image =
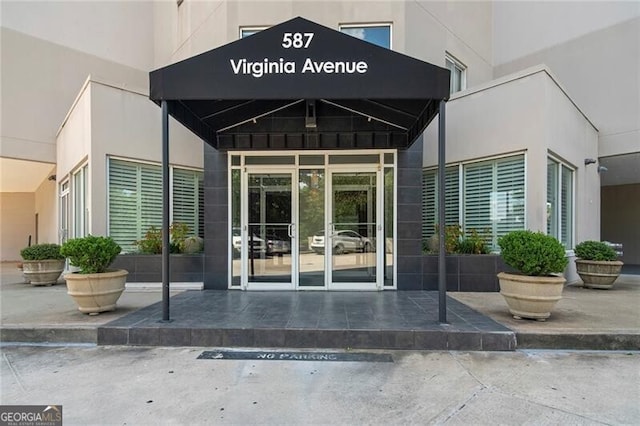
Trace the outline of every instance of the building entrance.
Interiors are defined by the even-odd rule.
[[[394,287],[394,184],[393,180],[395,152],[377,152],[365,155],[339,154],[310,154],[306,152],[299,155],[281,155],[257,156],[253,153],[249,155],[230,156],[231,204],[231,263],[233,274],[229,287],[251,290],[376,290]],[[289,167],[283,167],[283,163],[290,163]]]

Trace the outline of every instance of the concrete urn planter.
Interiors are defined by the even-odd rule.
[[[575,260],[577,272],[583,282],[584,287],[596,289],[609,289],[613,287],[615,281],[621,273],[623,262],[619,261],[600,261],[577,259]]]
[[[504,298],[508,305],[510,313],[517,319],[527,318],[541,321],[545,321],[550,315],[553,308],[562,297],[562,292],[566,281],[564,277],[548,276],[530,276],[513,274],[502,272],[498,274],[500,288],[500,292]]]
[[[50,260],[27,260],[23,261],[23,274],[25,281],[35,286],[40,286],[55,285],[63,271],[65,266],[65,260],[52,259]]]
[[[91,314],[97,314],[101,312],[112,311],[116,309],[116,303],[125,288],[126,278],[129,273],[125,270],[115,270],[102,273],[86,274],[73,273],[65,275],[68,290],[67,293],[73,298],[81,312]]]

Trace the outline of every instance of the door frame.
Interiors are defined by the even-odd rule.
[[[228,188],[227,186],[229,247],[228,256],[228,289],[247,290],[301,290],[305,291],[352,290],[395,290],[397,286],[397,218],[398,182],[397,173],[398,149],[379,149],[375,150],[347,150],[331,151],[321,150],[283,151],[279,150],[267,151],[230,151],[227,158]],[[325,174],[325,205],[324,220],[325,232],[328,228],[330,212],[329,205],[330,201],[326,198],[332,196],[329,191],[332,172],[361,170],[366,171],[376,171],[376,221],[376,281],[374,287],[367,283],[353,283],[349,286],[344,283],[339,283],[339,288],[329,282],[329,270],[331,266],[331,257],[325,252],[324,266],[325,270],[323,285],[313,286],[299,286],[300,262],[299,223],[300,218],[299,205],[299,188],[300,170],[322,168]],[[241,259],[240,277],[233,273],[234,261],[232,246],[233,222],[233,195],[232,178],[234,171],[240,172],[240,202],[239,211],[241,224],[246,226],[248,218],[248,202],[243,199],[248,193],[248,173],[283,173],[292,175],[292,222],[294,226],[291,258],[292,282],[279,285],[268,283],[255,283],[248,285],[248,259]],[[385,286],[385,261],[387,242],[385,236],[385,174],[389,168],[393,169],[393,178],[392,261],[392,283]],[[331,164],[331,156],[357,156],[370,154],[379,155],[380,159],[378,163],[363,163],[359,161]],[[248,157],[294,157],[296,162],[249,164],[244,160]],[[301,156],[324,156],[324,163],[301,163]],[[248,236],[248,230],[243,230],[242,235],[244,245]]]
[[[243,249],[241,253],[241,288],[245,290],[254,290],[258,291],[273,290],[296,290],[298,281],[297,268],[298,251],[297,234],[297,203],[298,197],[296,169],[288,169],[281,166],[246,166],[241,174],[241,247],[245,248],[248,247],[249,209],[249,174],[278,174],[289,175],[291,179],[291,243],[291,252],[290,256],[291,268],[290,273],[291,277],[290,282],[253,282],[249,280],[249,250]]]
[[[357,165],[335,165],[327,167],[326,174],[325,221],[325,286],[327,290],[336,291],[365,290],[382,290],[384,286],[384,276],[382,267],[384,251],[383,224],[383,194],[383,178],[382,167],[378,164],[359,164]],[[333,244],[327,244],[327,237],[333,228],[333,220],[332,216],[334,199],[333,188],[333,174],[350,173],[354,172],[375,173],[376,178],[375,183],[376,187],[375,204],[376,217],[375,224],[375,252],[376,278],[374,282],[333,282]]]

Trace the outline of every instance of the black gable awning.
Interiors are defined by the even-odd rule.
[[[420,135],[438,112],[439,102],[448,99],[450,72],[445,69],[369,43],[298,17],[248,37],[150,73],[150,98],[157,103],[166,100],[169,114],[214,147],[220,149],[320,149],[343,148],[406,148]]]

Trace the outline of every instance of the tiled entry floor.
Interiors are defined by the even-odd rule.
[[[188,291],[172,297],[170,301],[171,323],[162,322],[162,304],[158,303],[139,310],[98,328],[98,344],[109,345],[252,347],[391,349],[468,350],[515,350],[516,342],[515,333],[498,323],[447,296],[447,325],[438,324],[438,293],[425,291],[349,292],[253,292],[208,290],[204,291]]]

